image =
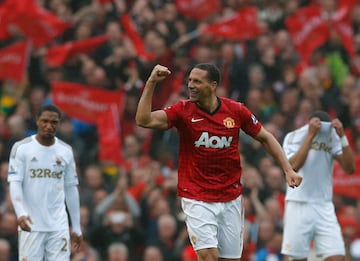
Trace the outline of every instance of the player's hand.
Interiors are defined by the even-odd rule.
[[[341,137],[345,135],[345,133],[343,125],[341,121],[337,118],[335,119],[333,119],[331,123],[332,125],[335,129],[339,137]]]
[[[300,185],[302,181],[302,177],[295,172],[296,171],[292,171],[290,172],[285,174],[286,180],[289,186],[292,188],[298,187]]]
[[[320,129],[321,127],[321,122],[319,118],[315,117],[311,119],[310,118],[309,125],[309,129],[308,131],[311,136],[312,134],[312,137],[316,137],[315,136]]]
[[[153,69],[148,80],[148,81],[155,82],[159,82],[163,80],[169,75],[171,74],[170,70],[167,67],[157,64]]]
[[[28,216],[22,216],[18,218],[18,224],[23,231],[31,232],[31,227],[32,221],[30,217]]]
[[[73,232],[71,234],[71,242],[72,248],[74,251],[75,252],[79,251],[81,247],[83,241],[83,237],[81,234],[80,236]]]

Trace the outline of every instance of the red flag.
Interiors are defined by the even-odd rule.
[[[329,38],[330,33],[328,25],[325,22],[321,17],[321,10],[317,6],[313,5],[312,6],[301,8],[294,14],[288,17],[285,22],[288,29],[290,33],[295,47],[299,53],[301,60],[308,61],[310,57],[314,50],[326,42]]]
[[[155,55],[151,53],[148,53],[145,49],[143,40],[142,40],[128,14],[123,14],[121,17],[121,23],[123,26],[126,33],[129,37],[134,45],[138,56],[142,59],[146,61],[150,61],[154,59]]]
[[[356,53],[354,39],[354,35],[351,23],[351,11],[356,4],[357,4],[357,0],[341,0],[343,1],[339,1],[338,7],[336,11],[331,18],[331,26],[333,26],[339,35],[342,41],[342,43],[344,47],[351,56],[355,55]]]
[[[356,199],[360,199],[360,171],[359,173],[360,165],[360,155],[355,158],[356,167],[356,171],[354,174],[350,175],[344,173],[344,172],[341,168],[338,162],[335,162],[334,167],[333,188],[334,193]]]
[[[118,91],[110,91],[95,87],[90,87],[85,85],[67,82],[52,82],[52,96],[54,103],[70,116],[92,124],[96,124],[101,114],[107,111],[112,104],[115,104],[121,108],[123,103],[123,93]]]
[[[48,65],[55,66],[60,66],[64,64],[68,59],[75,55],[82,53],[88,53],[92,51],[101,44],[107,40],[107,35],[102,35],[82,40],[64,43],[64,44],[51,47],[47,50],[47,55],[46,53],[45,61]]]
[[[115,163],[119,165],[123,164],[124,161],[122,155],[120,133],[120,127],[119,118],[120,120],[119,112],[119,108],[113,103],[107,110],[99,115],[97,122],[97,127],[99,139],[99,154],[98,156],[100,160]]]
[[[36,1],[32,0],[7,0],[3,6],[2,4],[2,12],[6,13],[5,17],[2,18],[2,23],[3,21],[5,27],[11,24],[16,26],[22,31],[24,35],[31,39],[35,47],[38,47],[47,43],[64,32],[68,28],[70,27],[70,24],[61,20],[45,9],[37,5]]]
[[[201,29],[203,33],[206,33],[226,38],[227,39],[243,40],[247,39],[251,39],[261,34],[263,30],[260,26],[258,22],[257,9],[254,7],[245,7],[240,10],[233,16],[219,21],[213,24],[208,25]]]
[[[175,4],[178,10],[183,16],[197,20],[201,21],[202,20],[217,12],[221,9],[221,1],[217,0],[175,0]]]
[[[0,50],[0,79],[11,79],[19,83],[23,81],[26,71],[28,63],[29,56],[30,46],[29,42],[22,41],[24,42],[18,42]]]

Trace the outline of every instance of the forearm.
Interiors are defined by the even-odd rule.
[[[70,187],[65,187],[65,198],[71,222],[72,229],[75,234],[79,235],[83,234],[81,233],[80,216],[80,205],[79,194],[78,190],[76,186],[68,186]]]
[[[353,152],[350,146],[347,146],[342,148],[343,152],[342,159],[342,167],[346,173],[351,174],[355,171],[355,160]]]
[[[25,204],[23,196],[22,185],[20,181],[11,181],[9,187],[10,197],[16,214],[18,218],[22,216],[28,216],[28,214],[26,210],[25,209]]]
[[[275,138],[271,135],[269,135],[262,143],[264,148],[278,163],[285,173],[286,174],[290,171],[292,171],[292,167],[287,159],[283,150],[281,146]]]
[[[149,80],[146,83],[146,84],[141,97],[138,104],[136,115],[136,122],[138,125],[146,128],[151,119],[152,104],[152,100],[155,86],[156,86],[156,82]]]
[[[295,171],[298,171],[304,164],[306,160],[309,150],[310,150],[313,138],[312,137],[308,135],[305,139],[300,148],[289,160],[290,163]]]
[[[138,203],[134,199],[129,193],[126,193],[125,196],[125,201],[129,209],[132,216],[132,217],[137,218],[139,218],[141,214],[141,210]]]

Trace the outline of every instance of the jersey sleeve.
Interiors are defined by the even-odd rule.
[[[241,128],[244,132],[252,137],[256,136],[259,132],[262,126],[262,125],[258,120],[255,115],[251,113],[249,109],[244,105],[241,104],[240,111],[242,124]]]
[[[332,154],[335,155],[341,155],[343,153],[340,138],[334,129],[333,131],[332,129],[332,134],[331,132],[332,137],[331,142],[332,140],[332,147],[331,145],[332,150]]]
[[[19,144],[15,143],[12,148],[10,154],[9,160],[8,175],[8,182],[15,181],[22,181],[24,177],[25,169],[25,165],[24,156],[23,154],[19,148]]]
[[[168,127],[169,129],[175,126],[176,125],[179,118],[179,114],[178,112],[182,110],[183,106],[184,108],[183,102],[178,102],[170,106],[165,108],[164,110],[167,115],[168,125]]]
[[[68,160],[69,160],[68,164],[66,166],[65,170],[64,183],[65,187],[70,186],[76,185],[78,184],[78,180],[76,168],[76,165],[73,152],[72,150],[69,150]]]
[[[295,133],[293,132],[292,132],[288,134],[284,137],[283,145],[283,149],[285,154],[288,159],[292,157],[298,150],[299,148],[298,144],[294,142],[294,137]]]

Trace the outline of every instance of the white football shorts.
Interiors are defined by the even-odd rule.
[[[197,250],[208,248],[218,248],[219,257],[224,258],[240,258],[242,253],[243,245],[244,217],[244,213],[242,205],[241,196],[240,196],[232,201],[221,203],[212,203],[183,198],[181,200],[182,208],[186,216],[185,222],[186,224],[190,240],[194,249]]]
[[[322,204],[290,201],[287,201],[285,209],[284,226],[282,249],[281,253],[287,255],[293,259],[300,259],[307,258],[310,251],[310,244],[313,239],[315,253],[324,259],[330,256],[339,255],[345,255],[345,249],[341,231],[335,212],[334,206],[332,202],[320,203]]]
[[[19,260],[36,261],[42,260],[61,261],[65,261],[70,260],[70,236],[68,230],[59,230],[61,231],[41,232],[35,231],[29,232],[23,231],[19,231]]]

